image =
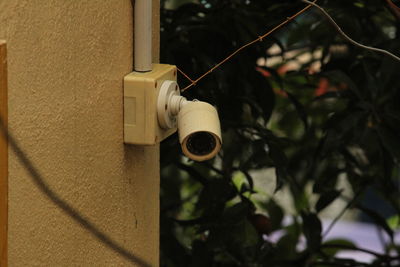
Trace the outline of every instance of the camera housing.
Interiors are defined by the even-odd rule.
[[[198,161],[204,161],[215,157],[221,148],[222,142],[220,126],[217,110],[211,104],[195,100],[190,102],[180,95],[176,81],[163,81],[158,98],[157,109],[158,121],[161,128],[168,129],[178,127],[179,139],[182,149],[184,155],[193,160]]]
[[[196,161],[204,161],[213,158],[218,153],[221,148],[222,140],[221,135],[220,124],[217,111],[213,106],[205,102],[197,101],[186,101],[183,105],[178,114],[178,122],[179,140],[184,154],[188,157]]]

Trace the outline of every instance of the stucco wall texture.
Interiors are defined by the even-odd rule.
[[[8,41],[9,90],[9,127],[24,151],[37,167],[53,190],[105,233],[129,250],[154,266],[158,266],[159,222],[159,146],[150,147],[128,146],[123,145],[122,96],[123,76],[132,71],[132,8],[130,0],[0,0],[0,38]],[[9,239],[8,244],[9,266],[136,266],[100,242],[62,211],[38,190],[14,154],[10,151],[9,190]],[[156,33],[154,51],[158,53],[158,38]],[[157,23],[154,32],[159,32]],[[155,11],[159,5],[155,0]],[[159,17],[156,10],[154,16]]]

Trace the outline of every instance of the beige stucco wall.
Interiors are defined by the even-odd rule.
[[[51,188],[103,231],[136,255],[143,258],[154,266],[158,266],[159,154],[158,147],[123,146],[122,95],[123,76],[132,70],[132,9],[130,0],[0,0],[0,38],[8,41],[9,59],[9,121],[10,129],[24,150],[43,175]],[[64,213],[38,190],[15,156],[11,152],[9,179],[9,240],[8,245],[9,267],[29,266],[133,266],[129,262],[100,242]],[[158,51],[158,43],[153,50]]]

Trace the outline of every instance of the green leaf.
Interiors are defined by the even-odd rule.
[[[268,141],[269,151],[269,155],[273,161],[275,165],[276,179],[276,187],[275,192],[276,192],[281,189],[287,180],[288,175],[287,170],[287,165],[288,161],[285,154],[275,143],[270,141],[269,143]]]
[[[301,215],[303,222],[303,232],[306,238],[307,242],[307,248],[311,251],[317,251],[319,248],[321,244],[322,238],[321,233],[322,229],[322,225],[321,222],[316,214],[312,213],[308,214],[304,213]]]
[[[278,242],[277,242],[275,251],[274,252],[274,256],[279,259],[285,258],[286,259],[291,259],[295,257],[297,253],[296,250],[296,246],[298,242],[298,236],[296,236],[292,234],[287,234],[283,236],[282,236]]]
[[[279,240],[276,244],[272,255],[271,256],[279,260],[280,259],[284,258],[285,259],[293,259],[298,255],[297,250],[297,245],[299,241],[301,230],[299,225],[295,216],[293,218],[294,221],[293,224],[289,225],[284,228],[284,234]]]
[[[299,117],[303,123],[305,129],[308,129],[309,127],[308,121],[307,118],[307,114],[306,110],[299,100],[295,97],[292,93],[285,91],[288,97],[288,98],[294,106],[296,110]]]
[[[204,187],[201,193],[197,204],[197,208],[203,211],[205,216],[209,218],[218,217],[221,215],[225,207],[226,201],[234,197],[236,191],[233,185],[229,184],[227,180],[221,179],[213,179]]]
[[[327,192],[321,194],[321,195],[317,202],[315,207],[317,212],[318,213],[331,204],[336,198],[340,196],[341,192],[336,190],[332,190]]]
[[[254,75],[251,75],[254,77],[249,77],[251,80],[251,84],[253,88],[253,92],[254,96],[253,99],[255,100],[262,110],[263,120],[266,122],[270,121],[269,120],[275,105],[275,95],[272,89],[270,84],[265,77],[264,77],[259,73],[255,71],[254,70]]]
[[[282,222],[284,215],[284,213],[282,209],[274,200],[270,200],[265,207],[268,213],[270,219],[271,225],[271,230],[274,231],[280,229],[282,226]]]
[[[235,237],[238,237],[237,242],[242,244],[243,247],[248,247],[255,246],[258,242],[260,237],[259,236],[256,230],[252,224],[247,220],[244,220],[243,224],[239,227],[238,226],[237,230],[239,234]]]
[[[287,180],[288,175],[285,168],[279,166],[275,168],[276,182],[276,187],[274,193],[275,193],[281,189],[286,182]]]
[[[343,171],[334,169],[329,168],[327,168],[325,172],[321,174],[320,174],[318,178],[316,178],[313,188],[313,193],[321,193],[332,190],[335,188],[339,175]]]
[[[394,231],[400,228],[400,215],[395,215],[387,219],[387,223],[392,230]]]
[[[223,219],[224,223],[230,224],[234,224],[239,221],[241,221],[246,218],[252,207],[252,203],[248,201],[244,201],[236,204],[230,207],[226,208],[223,214]]]
[[[357,247],[355,244],[348,240],[344,239],[333,239],[323,243],[322,248],[322,252],[328,256],[334,257],[337,253],[341,251],[346,250],[346,246],[348,248],[355,248]]]

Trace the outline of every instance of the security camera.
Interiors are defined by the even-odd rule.
[[[222,142],[220,126],[217,110],[211,104],[195,100],[190,102],[180,95],[177,83],[173,81],[166,81],[161,85],[157,106],[157,112],[159,124],[163,129],[178,127],[179,139],[184,155],[196,161],[204,161],[213,158],[220,151]]]
[[[199,101],[188,101],[183,103],[183,105],[178,114],[178,122],[179,140],[181,144],[183,152],[187,157],[197,161],[204,161],[213,158],[220,150],[222,141],[221,136],[220,124],[217,111],[213,106],[207,103]]]

